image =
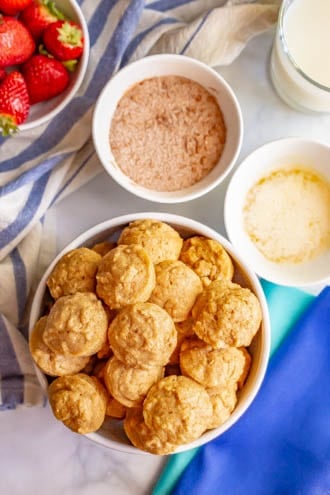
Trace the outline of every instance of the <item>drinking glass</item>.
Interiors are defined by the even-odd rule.
[[[297,110],[308,112],[330,112],[330,87],[319,83],[304,72],[294,59],[290,51],[285,35],[285,20],[291,5],[295,2],[299,2],[301,0],[283,0],[279,14],[278,23],[272,50],[270,64],[270,74],[274,87],[281,98],[289,105]],[[325,63],[327,57],[329,57],[329,47],[323,45],[324,51],[324,56],[319,59]],[[301,27],[301,36],[306,36],[303,24]],[[329,20],[329,31],[330,29],[330,18]],[[314,8],[317,9],[317,4]]]

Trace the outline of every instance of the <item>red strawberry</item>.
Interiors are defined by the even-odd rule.
[[[0,0],[0,11],[5,14],[14,16],[27,7],[32,1],[33,0]]]
[[[28,115],[30,106],[29,101],[29,97],[26,85],[22,74],[17,71],[14,71],[7,75],[3,82],[0,85],[0,130],[3,136],[7,136],[17,131],[17,126],[25,121]]]
[[[61,62],[53,58],[50,58],[44,55],[33,55],[22,67],[22,71],[27,87],[31,104],[50,99],[64,91],[68,85],[70,80],[68,72]]]
[[[32,37],[24,25],[14,17],[2,16],[0,14],[0,67],[4,68],[5,67],[22,63],[26,61],[32,55],[35,50],[35,43]]]
[[[46,48],[57,60],[65,61],[79,58],[82,54],[84,41],[82,30],[78,24],[72,21],[65,21],[61,20],[48,26],[43,33],[43,41]]]
[[[7,74],[6,73],[5,69],[1,68],[0,69],[0,82],[4,80]]]
[[[55,22],[60,19],[64,19],[64,15],[57,9],[54,2],[50,0],[33,0],[31,4],[21,13],[20,18],[21,22],[26,26],[34,38],[35,40],[39,40],[45,28],[50,24]]]

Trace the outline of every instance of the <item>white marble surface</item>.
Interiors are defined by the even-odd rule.
[[[131,495],[149,494],[165,460],[154,456],[131,455],[105,449],[69,431],[55,420],[48,408],[42,409],[28,409],[0,413],[0,495],[7,495]],[[289,136],[302,136],[316,139],[330,144],[330,115],[302,115],[283,104],[273,91],[268,74],[268,64],[272,32],[254,39],[231,66],[218,70],[231,85],[236,93],[242,107],[245,129],[242,151],[239,161],[256,147],[268,141]],[[101,221],[120,214],[142,211],[165,211],[180,214],[199,220],[225,234],[222,212],[224,194],[228,180],[205,197],[186,204],[169,206],[150,203],[134,197],[115,184],[104,172],[78,191],[64,200],[55,208],[58,221],[58,251],[82,231]]]

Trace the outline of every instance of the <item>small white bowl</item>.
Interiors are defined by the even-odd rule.
[[[154,202],[167,203],[177,203],[192,200],[205,194],[222,182],[232,168],[238,156],[241,147],[243,131],[243,122],[240,107],[237,99],[227,82],[215,71],[203,63],[185,56],[172,54],[162,54],[145,57],[129,65],[121,70],[106,84],[97,101],[93,117],[92,131],[95,148],[99,158],[105,169],[117,183],[130,192],[140,197]],[[218,163],[208,175],[193,186],[173,192],[161,192],[148,189],[132,181],[128,176],[124,174],[116,163],[110,147],[109,134],[112,118],[119,101],[129,88],[145,79],[168,75],[176,75],[193,80],[205,87],[216,99],[222,111],[227,129],[227,137],[223,152]]]
[[[86,72],[89,56],[90,46],[88,28],[84,16],[78,4],[75,0],[55,0],[55,4],[62,13],[71,20],[78,23],[82,28],[84,39],[84,50],[73,73],[70,73],[70,82],[66,90],[57,96],[49,100],[38,103],[31,106],[29,115],[27,119],[23,124],[19,125],[20,132],[30,130],[47,122],[54,118],[57,114],[63,110],[76,94],[82,82]]]
[[[151,218],[166,222],[174,228],[184,237],[188,237],[192,235],[199,235],[211,238],[220,242],[231,256],[235,267],[235,281],[243,286],[248,287],[254,292],[260,301],[263,319],[261,327],[249,348],[253,358],[251,368],[246,382],[239,394],[237,406],[227,421],[219,427],[206,432],[196,441],[179,447],[175,452],[182,452],[207,443],[227,430],[242,416],[254,399],[260,387],[264,377],[269,357],[270,347],[270,325],[268,308],[263,290],[257,277],[248,267],[242,256],[238,255],[237,251],[227,240],[210,228],[196,221],[180,216],[163,213],[153,213],[147,212],[118,217],[99,224],[82,234],[70,243],[54,260],[44,274],[37,288],[33,301],[30,314],[29,328],[30,332],[42,314],[44,298],[46,287],[46,281],[58,260],[69,250],[82,246],[90,246],[105,239],[117,240],[121,230],[131,222],[138,219]],[[129,453],[144,454],[146,453],[131,445],[123,430],[122,422],[118,420],[111,420],[107,419],[101,428],[97,432],[86,435],[89,439],[106,447]],[[47,392],[47,379],[37,366],[34,366],[40,383],[44,391]]]
[[[330,181],[330,147],[321,143],[301,138],[287,138],[265,144],[247,156],[239,166],[233,175],[227,189],[224,207],[224,217],[226,230],[230,240],[239,252],[259,276],[278,284],[287,286],[306,287],[330,282],[330,250],[312,260],[296,264],[278,263],[267,260],[252,242],[243,225],[243,209],[246,196],[250,188],[262,178],[279,169],[296,169],[300,166],[315,172]]]

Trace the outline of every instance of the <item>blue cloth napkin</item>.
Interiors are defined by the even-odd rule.
[[[77,94],[62,112],[46,124],[5,139],[0,136],[0,409],[10,409],[22,405],[42,405],[44,400],[36,379],[26,340],[27,332],[27,303],[42,271],[54,255],[50,241],[53,237],[47,229],[53,205],[89,180],[102,170],[96,155],[91,138],[91,121],[95,102],[104,85],[119,68],[135,60],[151,53],[173,52],[197,58],[212,66],[228,64],[239,54],[249,39],[273,25],[277,21],[278,0],[273,3],[239,0],[78,0],[87,23],[90,41],[90,54],[87,72]]]
[[[273,356],[263,384],[256,399],[242,418],[228,432],[201,448],[187,468],[172,491],[172,495],[204,495],[325,495],[330,493],[330,389],[329,385],[330,371],[330,287],[326,287],[313,302]]]

